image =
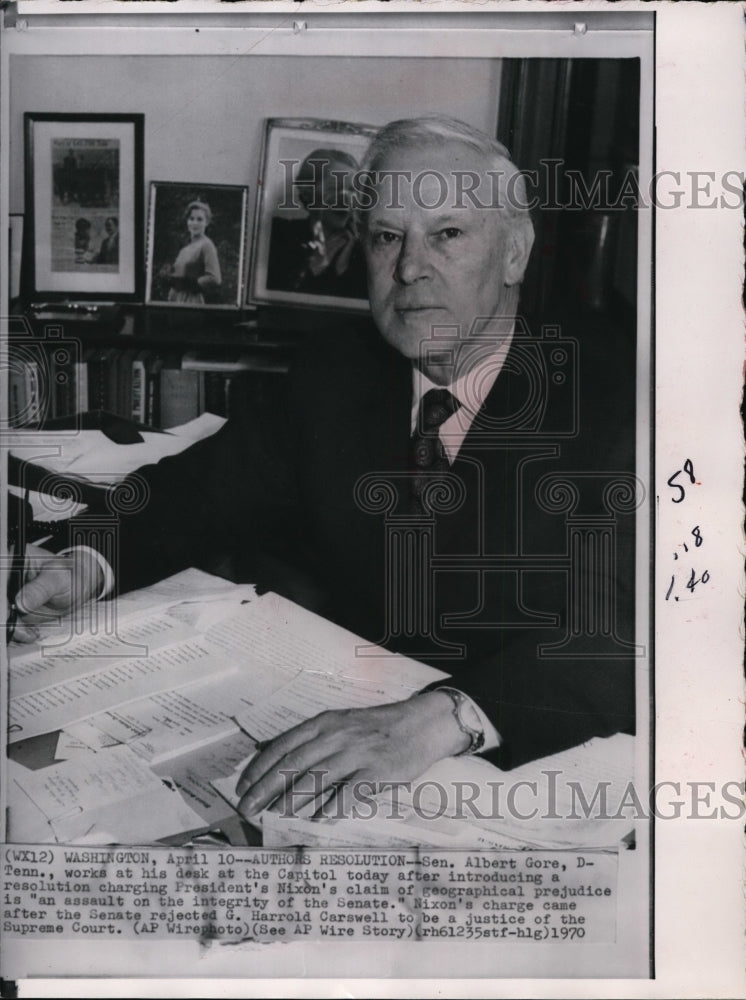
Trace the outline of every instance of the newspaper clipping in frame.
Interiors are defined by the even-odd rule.
[[[52,138],[51,270],[57,272],[117,274],[119,270],[119,214],[120,140],[115,138]]]
[[[418,7],[376,15],[321,9],[198,14],[177,1],[157,26],[139,8],[122,23],[80,1],[80,31],[32,15],[0,35],[2,109],[12,141],[2,149],[0,212],[24,207],[23,121],[53,92],[61,127],[42,149],[51,168],[51,211],[40,212],[53,275],[118,275],[147,270],[146,247],[129,254],[127,138],[75,134],[83,82],[96,81],[93,113],[144,116],[144,186],[190,192],[173,223],[195,266],[160,303],[48,301],[7,313],[8,387],[19,403],[1,430],[6,513],[0,565],[7,583],[3,734],[1,982],[100,977],[113,994],[127,980],[196,978],[207,995],[228,978],[236,995],[415,993],[491,995],[532,995],[737,996],[742,992],[742,894],[733,862],[745,811],[737,742],[742,712],[731,673],[741,616],[728,603],[742,581],[730,535],[741,523],[728,495],[741,488],[719,446],[733,436],[740,355],[729,338],[742,266],[711,265],[713,245],[741,253],[742,175],[734,117],[717,98],[720,67],[739,57],[728,38],[740,16],[643,4],[534,14],[446,3],[435,21]],[[250,296],[229,313],[183,308],[205,283],[196,261],[216,241],[219,189],[238,192],[254,233],[246,271],[235,280]],[[711,32],[714,52],[697,51],[699,77],[687,110],[696,139],[683,140],[667,109],[684,76],[675,54]],[[308,284],[294,298],[266,295],[276,248]],[[720,350],[704,351],[700,304],[707,285],[707,321],[721,332]],[[347,295],[352,267],[366,291]],[[697,140],[711,126],[724,146]],[[281,186],[285,227],[274,226]]]

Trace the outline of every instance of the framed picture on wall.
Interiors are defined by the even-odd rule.
[[[266,122],[260,182],[258,188],[261,193],[256,215],[251,288],[252,302],[305,307],[311,306],[360,311],[368,310],[365,270],[362,249],[355,235],[352,207],[355,182],[366,149],[378,129],[370,125],[315,119],[275,119]]]
[[[143,192],[143,114],[43,114],[29,111],[25,116],[25,207],[29,234],[24,270],[24,292],[28,301],[70,299],[112,301],[142,300]]]
[[[23,238],[24,216],[20,214],[9,214],[8,270],[9,286],[9,300],[14,300],[20,297],[21,291],[21,269]]]
[[[248,191],[247,186],[163,182],[152,182],[150,186],[146,289],[146,300],[149,304],[217,309],[239,308],[243,298],[244,285]]]

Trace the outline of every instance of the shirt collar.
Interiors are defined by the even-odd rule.
[[[412,432],[415,426],[420,403],[423,396],[431,389],[446,388],[460,402],[461,407],[451,420],[459,416],[470,424],[483,405],[503,367],[512,341],[513,330],[495,350],[478,359],[470,369],[451,383],[446,385],[438,385],[416,366],[412,366],[413,382],[412,407]]]

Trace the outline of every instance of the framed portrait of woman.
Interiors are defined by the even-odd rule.
[[[199,184],[153,181],[150,186],[146,279],[146,302],[150,305],[162,305],[209,309],[237,309],[241,305],[244,287],[248,187],[233,185]]]
[[[362,250],[355,231],[353,213],[356,189],[362,176],[360,170],[366,149],[377,130],[375,126],[341,121],[275,118],[266,120],[261,175],[258,183],[259,201],[256,214],[252,264],[251,299],[253,303],[361,311],[368,309],[365,265]]]

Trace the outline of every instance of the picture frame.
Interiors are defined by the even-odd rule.
[[[30,303],[46,300],[142,301],[143,286],[142,252],[143,240],[143,190],[144,114],[24,113],[25,164],[25,212],[28,229],[24,259],[24,296]]]
[[[352,225],[350,180],[357,171],[368,146],[378,129],[375,125],[309,118],[268,118],[265,123],[252,256],[251,303],[360,312],[368,310],[364,259]],[[339,154],[335,160],[328,154]]]
[[[9,301],[13,301],[19,298],[21,294],[22,262],[24,222],[24,215],[12,213],[8,217],[9,224],[8,241],[8,273],[9,285],[8,289]]]
[[[244,297],[246,262],[248,187],[240,185],[206,184],[154,181],[150,183],[147,253],[146,304],[156,306],[177,306],[204,309],[239,309]]]

